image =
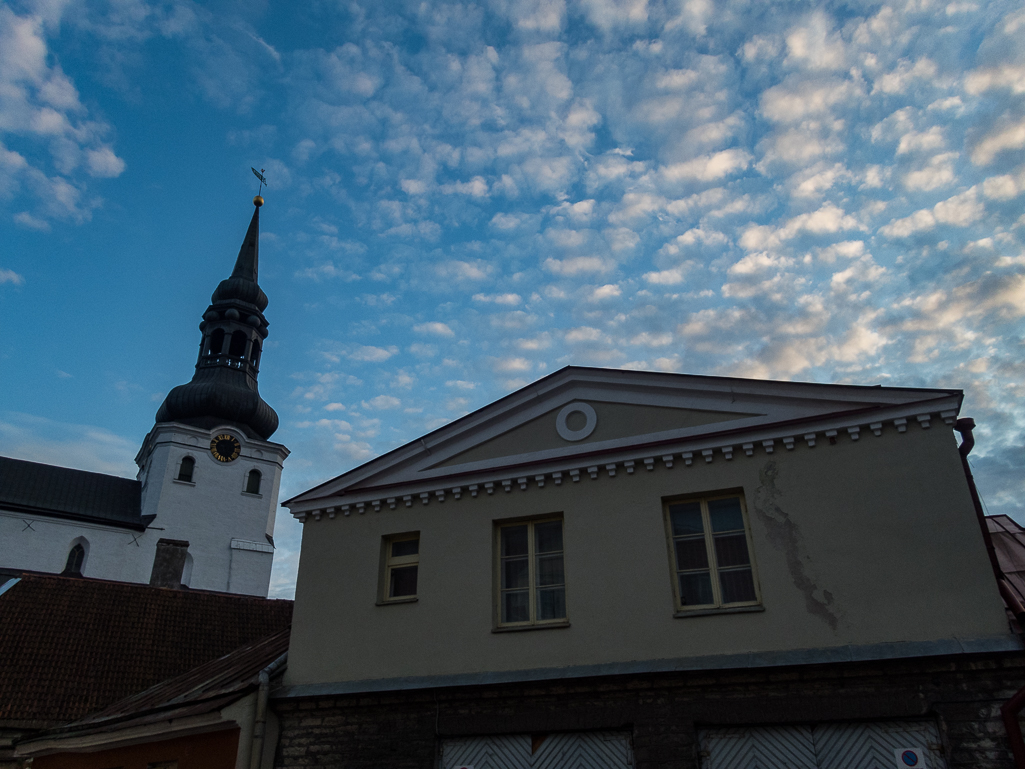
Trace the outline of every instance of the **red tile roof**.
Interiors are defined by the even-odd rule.
[[[287,652],[290,631],[287,629],[246,645],[224,656],[114,703],[103,710],[78,721],[42,733],[36,738],[43,739],[90,733],[107,733],[155,722],[163,722],[211,712],[222,708],[257,688],[261,671]]]
[[[155,588],[145,585],[24,572],[21,580],[0,594],[0,725],[18,728],[45,728],[75,720],[290,626],[293,602],[212,592]]]

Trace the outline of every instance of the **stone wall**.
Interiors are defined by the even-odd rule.
[[[789,724],[833,721],[935,718],[940,726],[948,768],[1013,769],[999,706],[1025,684],[1025,654],[1008,653],[725,671],[707,671],[578,679],[488,686],[429,689],[273,700],[282,724],[274,765],[281,768],[343,769],[436,769],[441,739],[457,736],[622,729],[632,732],[636,769],[698,769],[697,729],[704,725]]]

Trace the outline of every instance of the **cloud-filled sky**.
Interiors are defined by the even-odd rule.
[[[257,184],[248,167],[265,168],[269,184],[262,213],[261,284],[269,297],[270,335],[262,363],[261,392],[282,417],[276,439],[290,447],[281,493],[289,497],[568,364],[825,382],[962,388],[979,429],[973,464],[988,511],[1025,519],[1025,323],[1025,10],[1018,1],[758,2],[743,0],[482,0],[478,2],[192,2],[188,0],[10,0],[0,10],[0,453],[128,476],[164,393],[190,378],[200,338],[197,325],[217,282],[229,273],[247,225]],[[272,595],[292,595],[301,527],[282,511]]]

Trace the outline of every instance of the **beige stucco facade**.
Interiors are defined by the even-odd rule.
[[[296,687],[342,682],[563,669],[660,661],[701,660],[733,655],[870,647],[885,657],[885,645],[1010,639],[1008,624],[990,569],[950,424],[933,417],[933,423],[911,420],[902,432],[891,421],[879,430],[828,436],[819,428],[816,440],[742,450],[740,436],[731,442],[732,458],[717,449],[711,461],[668,462],[618,464],[612,475],[598,457],[599,472],[529,484],[494,485],[493,493],[431,496],[429,504],[367,506],[359,513],[306,516],[286,685]],[[745,499],[760,610],[674,617],[673,579],[663,509],[665,498],[738,489]],[[563,517],[568,627],[495,632],[495,522],[553,514]],[[421,533],[417,601],[378,606],[382,538],[405,532]],[[486,463],[497,458],[482,446],[460,460]],[[546,467],[522,465],[511,474],[532,479]],[[635,424],[664,424],[666,415],[653,412]],[[401,497],[408,489],[381,487],[374,493]],[[738,404],[737,412],[748,416],[756,411]],[[521,434],[538,428],[526,419]],[[680,414],[679,424],[701,424]],[[706,424],[723,425],[718,412]]]

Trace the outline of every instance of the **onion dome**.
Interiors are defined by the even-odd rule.
[[[258,284],[259,209],[264,200],[258,196],[254,201],[256,208],[230,277],[222,281],[214,292],[199,327],[202,333],[199,356],[192,381],[171,390],[157,412],[156,422],[178,422],[206,429],[227,423],[236,426],[248,436],[266,440],[276,431],[279,422],[277,414],[259,395],[257,380],[263,343],[268,334],[268,324],[263,314],[269,300]]]

